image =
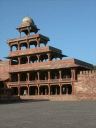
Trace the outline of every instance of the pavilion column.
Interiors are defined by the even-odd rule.
[[[27,86],[28,90],[27,95],[29,95],[29,72],[27,72]]]
[[[18,96],[20,96],[20,73],[18,73]]]
[[[40,55],[37,55],[38,62],[40,62]]]
[[[72,94],[74,94],[74,82],[76,79],[76,70],[75,69],[71,69],[71,76],[72,82],[71,80],[72,90]]]
[[[48,60],[50,61],[51,60],[51,56],[49,52],[47,55],[48,55]]]
[[[30,34],[30,27],[27,27],[28,32],[27,36],[31,35]]]
[[[51,78],[50,71],[48,71],[48,80],[50,81]]]
[[[50,95],[50,84],[48,84],[48,95]]]
[[[40,47],[40,39],[38,38],[36,39],[37,43],[37,46]]]
[[[37,86],[38,88],[38,94],[39,96],[40,89],[39,85]]]
[[[59,78],[61,81],[62,77],[62,72],[63,71],[59,70]]]
[[[18,64],[20,64],[20,57],[18,57]]]
[[[27,61],[29,65],[30,62],[30,56],[27,56]]]
[[[18,50],[20,50],[20,44],[18,42]]]
[[[59,84],[60,90],[60,95],[62,95],[62,84]]]
[[[40,72],[38,70],[37,75],[38,82],[40,79]]]
[[[71,69],[71,77],[72,81],[76,80],[76,70],[75,69]]]

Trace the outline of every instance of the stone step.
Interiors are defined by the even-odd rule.
[[[40,100],[44,100],[57,101],[74,101],[78,100],[76,96],[74,95],[50,95],[52,96],[46,95],[39,95],[35,96],[20,96],[21,99],[26,99],[27,101],[27,99]]]

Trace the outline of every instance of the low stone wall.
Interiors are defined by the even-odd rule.
[[[74,88],[76,96],[82,99],[96,99],[96,70],[91,70],[93,71],[81,71],[79,75],[77,77],[77,82],[74,83]]]

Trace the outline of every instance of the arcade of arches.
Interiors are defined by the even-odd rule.
[[[11,92],[15,95],[63,95],[70,94],[68,95],[72,94],[72,85],[71,84],[67,84],[55,85],[46,85],[48,84],[44,85],[34,86],[31,85],[27,87],[28,86],[21,86],[20,88],[16,87],[12,87],[12,91],[14,92]]]
[[[71,69],[64,69],[60,70],[61,69],[57,70],[43,71],[39,71],[35,72],[37,71],[28,72],[14,73],[10,74],[11,85],[12,83],[14,84],[10,87],[13,89],[13,94],[18,95],[56,95],[67,94],[71,94],[73,93],[73,89],[72,80],[73,80],[77,79],[75,77],[75,70]],[[16,87],[15,85],[16,83]]]

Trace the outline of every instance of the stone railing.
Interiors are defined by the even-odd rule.
[[[27,81],[13,82],[8,82],[9,87],[10,86],[14,86],[20,84],[22,87],[22,85],[31,84],[29,85],[33,84],[35,85],[38,84],[43,84],[48,83],[46,84],[50,83],[54,83],[65,82],[66,83],[67,82],[71,82],[71,78],[66,78],[62,79],[55,79],[43,80],[39,80]]]

